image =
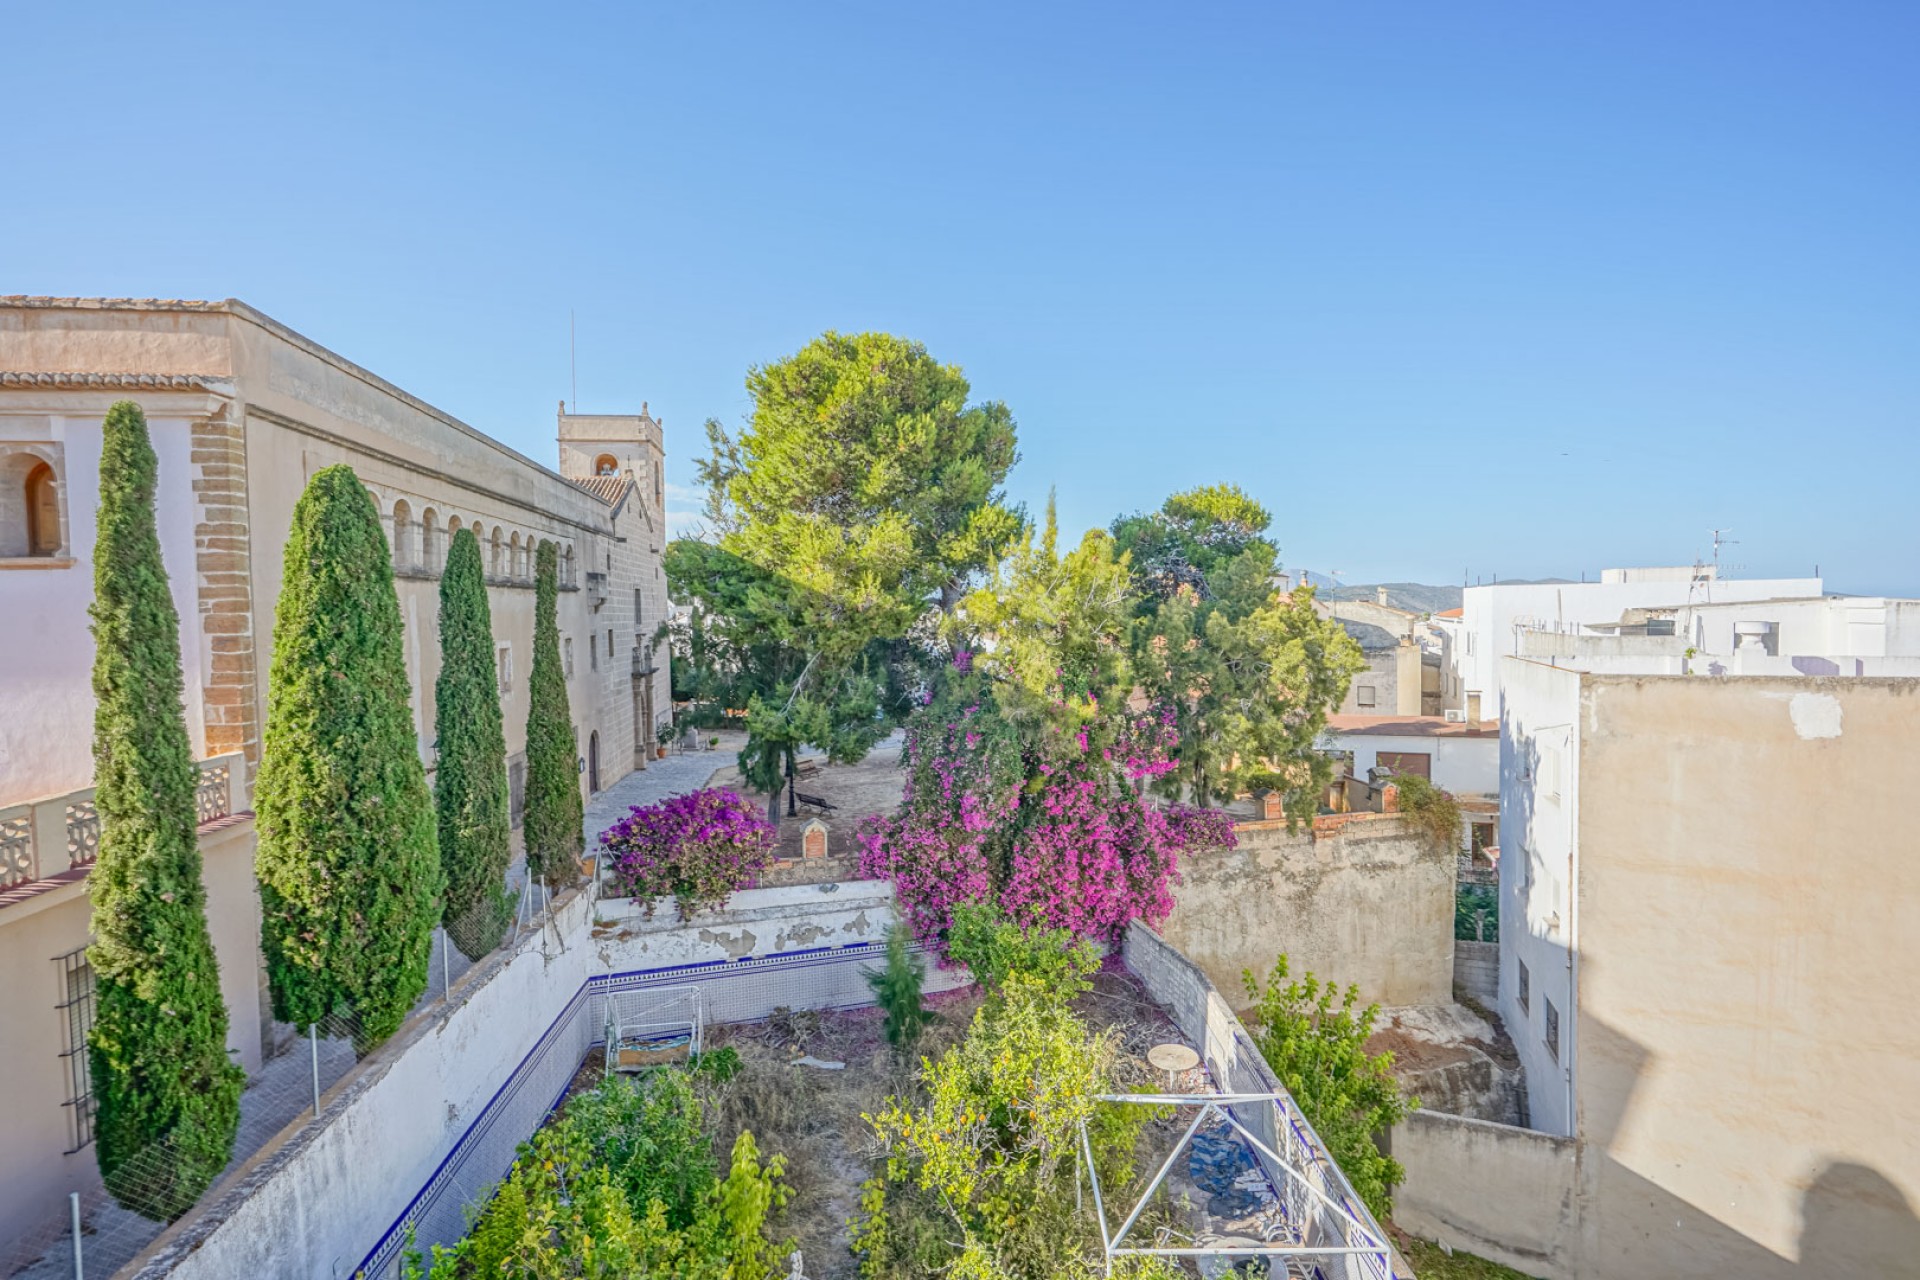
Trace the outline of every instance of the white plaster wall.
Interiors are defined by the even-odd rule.
[[[90,787],[93,780],[91,671],[94,653],[87,610],[92,601],[102,417],[13,413],[0,415],[0,441],[56,441],[64,450],[63,498],[73,564],[64,568],[0,569],[0,670],[6,673],[0,704],[0,807]],[[205,756],[203,672],[211,666],[209,646],[198,625],[190,425],[186,419],[151,417],[148,428],[160,464],[155,516],[180,627],[187,725],[196,758]]]
[[[788,953],[806,949],[882,941],[896,917],[892,887],[888,881],[851,881],[832,886],[802,885],[737,892],[723,908],[680,921],[672,899],[657,900],[651,920],[645,915],[645,903],[632,899],[602,899],[595,909],[593,939],[597,971],[611,973]]]
[[[1876,597],[1827,597],[1795,600],[1784,599],[1695,608],[1678,614],[1676,631],[1688,644],[1714,655],[1732,654],[1737,646],[1734,626],[1745,621],[1775,623],[1778,656],[1861,657],[1920,657],[1920,602]]]
[[[1572,1081],[1574,1014],[1571,1003],[1576,919],[1571,889],[1577,869],[1579,673],[1512,658],[1503,661],[1505,689],[1500,746],[1500,1011],[1526,1072],[1530,1120],[1535,1128],[1564,1136],[1573,1134]],[[1549,999],[1560,1013],[1560,1050],[1557,1059],[1545,1047],[1545,1008]],[[1524,1010],[1518,1000],[1516,965],[1524,961],[1530,973],[1530,1000]]]
[[[1679,606],[1710,601],[1744,601],[1821,595],[1822,581],[1818,579],[1732,579],[1696,586],[1683,582],[1570,583],[1537,585],[1496,584],[1468,587],[1463,592],[1462,643],[1455,651],[1464,695],[1480,692],[1482,716],[1490,719],[1500,704],[1502,658],[1516,655],[1514,622],[1525,619],[1542,626],[1575,628],[1598,622],[1615,622],[1627,608]]]
[[[1459,795],[1493,795],[1499,792],[1500,739],[1490,733],[1471,737],[1327,733],[1324,742],[1328,749],[1353,752],[1355,777],[1366,778],[1381,752],[1396,753],[1403,752],[1426,753],[1431,756],[1431,780],[1438,786]]]

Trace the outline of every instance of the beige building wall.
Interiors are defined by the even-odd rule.
[[[163,553],[179,612],[188,727],[200,759],[235,753],[232,808],[244,811],[259,758],[274,618],[293,508],[312,473],[335,462],[349,464],[375,497],[393,553],[421,758],[433,768],[438,590],[451,522],[480,529],[501,668],[508,757],[520,793],[532,655],[534,546],[548,538],[564,550],[557,619],[582,764],[596,742],[602,787],[633,769],[650,737],[635,715],[649,691],[658,714],[670,713],[664,652],[651,676],[635,677],[636,631],[666,615],[661,508],[636,485],[593,488],[530,460],[242,304],[0,299],[0,485],[9,459],[49,462],[59,479],[65,541],[54,556],[0,559],[0,751],[0,869],[27,868],[1,879],[0,944],[0,1066],[10,1106],[0,1121],[0,1240],[59,1210],[66,1191],[97,1183],[91,1147],[69,1155],[57,958],[89,942],[83,870],[71,867],[61,813],[91,785],[92,645],[87,627],[102,418],[113,401],[131,397],[144,407],[160,465],[158,508]],[[251,815],[202,830],[210,919],[238,1058],[257,1068],[264,1038]],[[648,415],[593,422],[639,424],[628,457],[657,485],[664,454],[661,425]],[[8,834],[17,828],[40,833],[30,858]],[[49,887],[14,881],[58,875],[70,882]]]
[[[1920,841],[1913,833],[1912,798],[1920,793],[1920,681],[1871,679],[1730,679],[1589,676],[1582,680],[1574,1085],[1578,1130],[1586,1146],[1583,1235],[1591,1275],[1613,1277],[1885,1276],[1920,1273],[1920,1026],[1908,1013],[1920,952]]]

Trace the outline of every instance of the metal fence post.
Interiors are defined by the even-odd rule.
[[[450,976],[449,937],[448,931],[442,927],[442,939],[443,1000],[448,999],[450,992]]]
[[[313,1023],[309,1029],[312,1076],[313,1108],[315,1118],[319,1117],[321,1109],[321,1092],[317,1040],[317,1023]]]
[[[84,1274],[82,1252],[82,1232],[80,1198],[79,1193],[73,1191],[70,1195],[70,1211],[71,1215],[73,1272],[74,1280],[84,1280]]]

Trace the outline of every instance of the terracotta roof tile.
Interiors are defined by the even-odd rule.
[[[52,387],[57,388],[96,387],[124,389],[206,389],[215,384],[224,385],[227,380],[216,375],[189,374],[113,373],[81,372],[30,372],[0,371],[0,387]]]
[[[1499,728],[1498,722],[1483,720],[1474,725],[1464,721],[1450,721],[1440,716],[1390,716],[1330,715],[1327,720],[1326,732],[1334,734],[1424,737],[1454,736],[1463,737],[1497,736]]]
[[[597,475],[589,477],[571,477],[570,483],[610,504],[618,501],[622,496],[631,482],[626,475]]]

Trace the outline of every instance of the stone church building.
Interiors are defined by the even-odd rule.
[[[652,415],[558,415],[558,471],[532,460],[240,302],[0,297],[0,1070],[9,1103],[0,1119],[0,1242],[62,1212],[67,1192],[97,1189],[84,1044],[92,1006],[85,879],[99,835],[91,800],[92,642],[88,624],[102,420],[112,402],[130,398],[143,406],[159,461],[158,531],[180,621],[188,729],[201,764],[201,837],[211,925],[231,1020],[231,1054],[251,1072],[271,1039],[258,946],[250,787],[259,763],[274,619],[291,511],[313,472],[338,462],[350,465],[378,502],[393,554],[419,749],[432,779],[439,579],[450,535],[465,526],[479,537],[486,563],[516,828],[521,820],[537,543],[550,539],[561,549],[558,618],[583,791],[589,795],[646,763],[670,716],[667,656],[653,638],[666,617],[663,427]]]

